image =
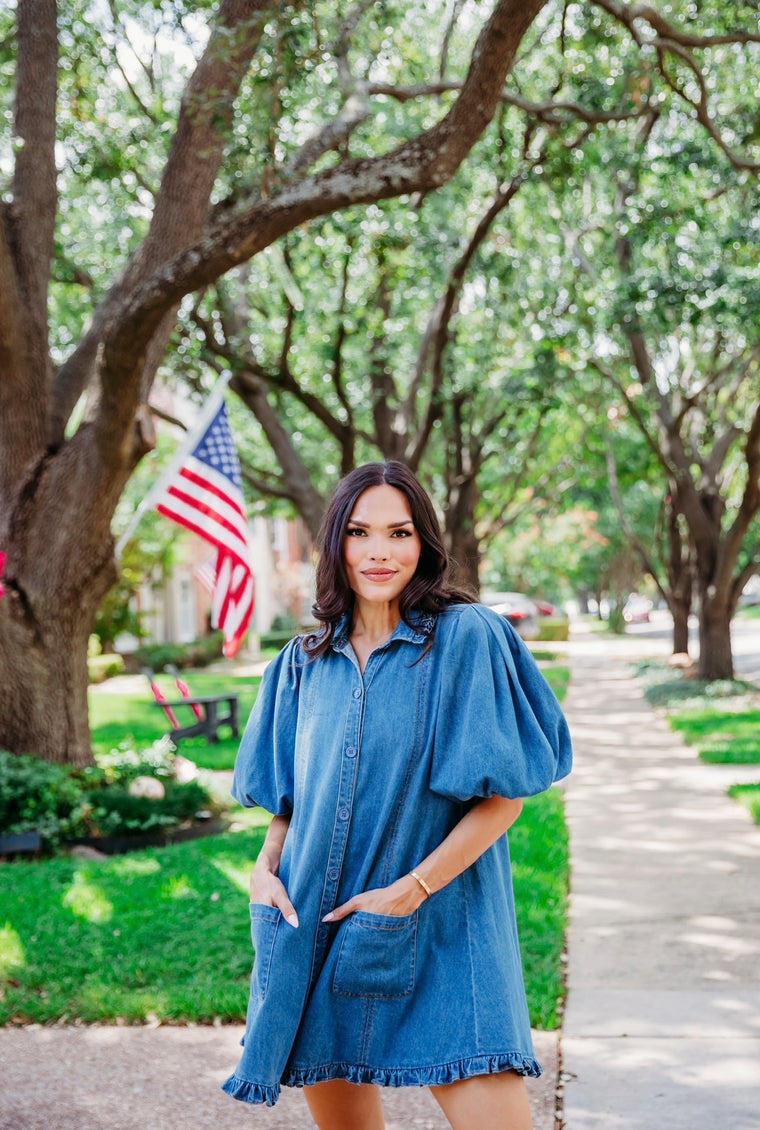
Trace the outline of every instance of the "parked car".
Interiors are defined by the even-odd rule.
[[[535,603],[529,598],[523,594],[514,592],[498,592],[481,594],[481,602],[506,619],[524,639],[536,639],[539,633],[538,623],[539,611]]]
[[[623,618],[626,623],[642,623],[649,622],[653,604],[652,600],[639,594],[630,594],[623,607]]]

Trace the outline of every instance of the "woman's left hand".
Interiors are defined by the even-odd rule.
[[[338,921],[358,911],[363,911],[373,914],[396,916],[400,917],[413,913],[427,897],[421,887],[413,877],[406,875],[388,886],[360,893],[324,916],[322,921],[329,922]]]

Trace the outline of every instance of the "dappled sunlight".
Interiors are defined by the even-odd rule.
[[[726,933],[725,929],[719,932],[708,933],[703,931],[684,931],[681,936],[681,940],[688,945],[711,949],[716,951],[724,958],[730,961],[743,957],[751,958],[757,955],[757,946],[752,941],[733,934]],[[738,925],[734,924],[731,929],[738,930]]]
[[[63,897],[62,905],[75,915],[95,924],[101,924],[111,920],[114,912],[113,905],[100,887],[89,881],[82,871],[76,871],[71,884]]]
[[[18,932],[7,922],[0,930],[0,977],[7,977],[12,970],[23,966],[26,961],[26,955],[23,943]]]
[[[167,883],[161,889],[161,893],[162,897],[174,899],[189,898],[195,898],[199,897],[198,892],[187,875],[171,877]]]
[[[233,884],[244,893],[249,891],[251,869],[253,865],[253,861],[243,866],[232,863],[229,859],[216,858],[209,861],[218,870]]]
[[[128,854],[109,858],[109,871],[115,876],[143,876],[157,873],[161,871],[161,864],[157,858],[146,857],[140,853]]]

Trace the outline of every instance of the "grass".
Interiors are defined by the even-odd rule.
[[[248,905],[248,876],[262,844],[268,818],[261,810],[234,810],[242,830],[181,844],[91,862],[63,855],[48,860],[0,865],[0,1024],[123,1022],[205,1023],[242,1021],[246,1015],[251,960]],[[559,1004],[563,994],[563,951],[569,874],[568,846],[561,791],[555,789],[525,802],[524,812],[510,834],[517,911],[531,1023],[550,1030],[559,1024]],[[96,749],[107,751],[125,740],[146,746],[166,732],[161,711],[153,705],[146,681],[145,692],[122,694],[100,691],[91,695],[91,719]],[[255,697],[258,680],[192,671],[186,679],[198,694],[237,690],[241,697],[241,721],[245,719]],[[210,747],[200,739],[182,744],[182,752],[206,768],[230,768],[238,745],[231,740]],[[552,667],[543,670],[558,697],[563,697],[569,681],[568,668]],[[167,693],[174,686],[167,676],[159,681]]]
[[[558,667],[541,667],[542,674],[549,684],[554,692],[557,699],[561,702],[566,695],[570,679],[570,671],[569,667],[558,666]]]
[[[550,1031],[560,1024],[560,1007],[564,994],[564,968],[562,957],[566,927],[566,909],[569,884],[569,849],[562,794],[558,788],[526,800],[523,813],[509,834],[518,925],[526,989],[532,1026]]]
[[[669,719],[672,727],[682,734],[688,744],[696,746],[703,761],[714,764],[760,764],[760,709],[733,711],[705,710],[684,712]]]
[[[749,811],[756,824],[760,825],[760,784],[736,785],[730,787],[728,791],[729,795],[745,806]]]
[[[0,1024],[111,1021],[185,1023],[240,1022],[245,1016],[251,963],[247,879],[263,840],[267,816],[258,810],[253,815],[259,826],[188,843],[90,862],[65,856],[39,862],[18,862],[0,866]],[[557,1024],[557,999],[562,991],[561,955],[564,937],[568,863],[561,795],[553,790],[526,803],[525,812],[510,835],[526,982],[533,1024],[549,1028]]]
[[[8,864],[0,868],[0,1024],[123,1020],[130,1023],[156,1018],[170,1022],[237,1020],[243,1017],[250,969],[250,941],[247,905],[248,874],[263,840],[263,828],[92,862],[61,856],[45,862]]]
[[[105,689],[90,692],[90,721],[95,754],[106,753],[126,742],[137,750],[148,747],[168,732],[170,725],[164,713],[154,701],[147,679],[141,679],[135,692],[123,693],[108,692],[108,682],[102,685]],[[255,699],[260,679],[202,670],[187,672],[184,677],[192,692],[198,695],[237,693],[239,697],[240,723],[243,727]],[[223,732],[219,744],[209,745],[203,737],[185,739],[180,744],[179,752],[202,768],[216,770],[232,768],[239,742]],[[168,675],[159,675],[156,682],[170,702],[180,698],[173,681]],[[181,724],[190,723],[193,717],[189,706],[175,710]]]
[[[665,709],[670,726],[682,735],[687,744],[695,747],[701,760],[710,764],[760,765],[760,692],[755,685],[741,681],[716,681],[708,683],[665,674],[668,669],[661,663],[649,661],[638,666],[637,673],[646,681],[645,696],[652,705]],[[728,790],[729,795],[747,807],[756,823],[760,824],[760,784],[754,785],[735,785]]]

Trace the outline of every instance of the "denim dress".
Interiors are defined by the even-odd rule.
[[[222,1089],[242,1102],[275,1104],[282,1085],[302,1086],[333,1079],[393,1086],[442,1085],[475,1075],[510,1070],[533,1077],[542,1071],[534,1056],[518,946],[507,835],[503,836],[467,870],[405,917],[356,912],[338,923],[322,923],[323,916],[358,893],[387,885],[408,873],[439,845],[478,799],[496,795],[513,798],[538,794],[571,770],[571,750],[567,726],[555,698],[526,647],[506,621],[481,605],[454,605],[438,616],[418,615],[411,627],[403,622],[369,658],[362,675],[343,623],[328,654],[311,661],[296,639],[268,666],[236,760],[233,794],[241,803],[291,817],[278,872],[298,913],[300,926],[293,928],[273,906],[250,904],[254,961],[242,1059]]]

